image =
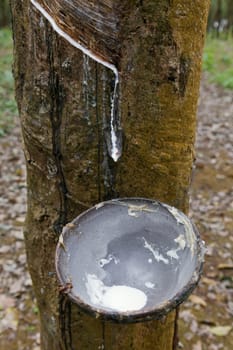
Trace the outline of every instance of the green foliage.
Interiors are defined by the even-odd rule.
[[[223,40],[212,38],[209,36],[207,38],[203,56],[203,70],[209,72],[210,80],[223,86],[224,88],[233,89],[233,39]]]
[[[39,312],[38,306],[35,305],[32,310],[35,315],[36,313],[36,316]]]
[[[10,29],[5,28],[0,30],[0,44],[1,42],[0,49],[0,136],[4,135],[12,128],[14,116],[17,114],[17,108],[14,96],[14,82],[12,74],[12,37]]]

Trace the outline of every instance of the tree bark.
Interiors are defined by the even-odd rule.
[[[188,193],[193,162],[197,104],[201,66],[201,59],[209,4],[208,0],[121,1],[122,13],[120,40],[121,45],[118,65],[121,83],[119,111],[123,136],[123,151],[120,159],[114,163],[108,152],[111,106],[114,75],[112,71],[89,58],[57,34],[48,22],[28,0],[15,0],[11,2],[13,17],[16,94],[20,114],[27,170],[28,206],[25,228],[25,238],[28,262],[39,307],[41,322],[41,345],[43,350],[92,350],[97,349],[114,350],[118,349],[149,350],[155,349],[170,350],[176,346],[176,311],[172,312],[162,320],[129,325],[114,324],[91,318],[59,293],[58,283],[55,275],[54,261],[55,249],[62,227],[81,212],[100,201],[116,197],[144,197],[153,198],[175,206],[184,211],[188,210]]]

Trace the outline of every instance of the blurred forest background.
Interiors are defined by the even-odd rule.
[[[233,173],[232,169],[233,157],[233,0],[212,0],[208,23],[206,43],[203,55],[203,75],[200,92],[200,99],[198,113],[198,125],[196,147],[196,161],[191,193],[190,215],[196,223],[207,246],[206,260],[203,277],[198,287],[190,298],[181,306],[179,323],[180,335],[179,348],[187,350],[231,350],[233,346],[233,236]],[[0,350],[40,350],[38,311],[32,289],[30,276],[27,271],[22,229],[26,210],[26,191],[24,157],[21,149],[20,130],[16,103],[14,99],[14,83],[12,74],[13,46],[10,25],[10,12],[8,0],[0,0],[0,193],[0,273],[1,277],[0,292]]]

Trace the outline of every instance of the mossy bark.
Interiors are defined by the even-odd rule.
[[[28,263],[40,311],[41,323],[41,342],[43,350],[91,350],[98,349],[171,350],[175,345],[175,311],[161,321],[153,321],[131,325],[119,325],[94,319],[85,314],[60,294],[55,274],[54,261],[55,249],[62,227],[85,209],[102,200],[117,197],[139,196],[152,198],[166,202],[187,212],[188,195],[193,161],[197,103],[201,65],[201,59],[209,0],[199,0],[121,1],[122,11],[122,22],[120,34],[121,46],[119,65],[121,83],[120,102],[121,125],[123,132],[123,155],[116,164],[108,154],[107,149],[110,107],[110,97],[113,73],[106,68],[88,58],[55,33],[50,25],[28,1],[13,0],[12,4],[15,53],[14,73],[16,84],[16,96],[19,107],[27,168],[28,202],[25,235]]]

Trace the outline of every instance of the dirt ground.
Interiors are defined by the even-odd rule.
[[[179,331],[180,337],[179,348],[187,350],[229,350],[233,349],[233,210],[233,92],[208,83],[207,78],[203,77],[201,89],[201,95],[198,116],[198,128],[196,148],[196,160],[191,191],[191,203],[190,215],[200,231],[202,237],[206,242],[207,249],[203,277],[198,287],[180,309]],[[0,138],[0,233],[1,237],[0,254],[0,274],[1,278],[0,291],[0,350],[40,350],[38,311],[32,289],[31,280],[27,270],[22,229],[26,210],[26,199],[25,170],[23,154],[20,139],[20,129],[16,117],[16,125],[9,135]]]

